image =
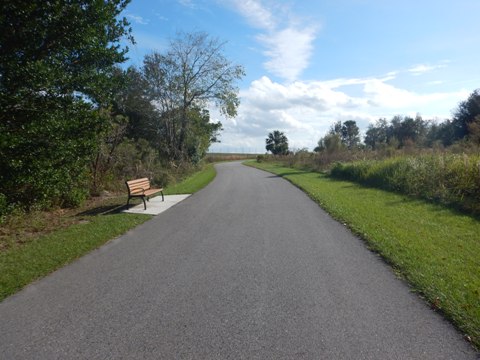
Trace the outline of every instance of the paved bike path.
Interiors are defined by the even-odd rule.
[[[11,359],[425,359],[477,359],[478,355],[453,327],[425,305],[382,261],[344,227],[332,219],[302,192],[281,178],[237,163],[217,164],[218,176],[209,186],[158,216],[70,265],[33,284],[0,303],[0,358]]]

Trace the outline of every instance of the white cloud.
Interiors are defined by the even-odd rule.
[[[309,25],[299,26],[300,21],[294,20],[295,16],[284,9],[280,9],[278,4],[276,9],[265,7],[260,0],[229,0],[235,10],[241,15],[253,26],[264,31],[257,36],[258,41],[263,45],[265,49],[263,53],[268,59],[264,64],[265,69],[272,74],[289,81],[293,81],[299,78],[302,72],[308,67],[313,49],[313,45],[319,25]],[[286,12],[289,16],[284,16]]]
[[[139,24],[143,25],[147,25],[149,22],[149,20],[137,15],[131,14],[126,15],[126,17],[130,19],[136,23]]]
[[[308,67],[313,49],[312,43],[315,39],[316,29],[312,27],[301,29],[296,29],[291,27],[268,34],[262,34],[258,36],[259,41],[266,47],[264,54],[270,59],[264,65],[267,70],[271,73],[287,80],[292,81],[296,80],[304,69]]]
[[[390,83],[394,78],[391,73],[387,76],[375,78],[334,79],[327,81],[294,82],[285,84],[276,82],[265,76],[252,82],[248,88],[241,91],[241,103],[237,118],[233,121],[220,119],[223,123],[222,143],[213,146],[212,151],[228,151],[265,152],[265,138],[270,131],[278,129],[285,132],[292,148],[314,148],[319,138],[324,135],[335,121],[355,120],[361,129],[365,130],[369,123],[383,117],[389,119],[395,115],[415,115],[418,111],[427,119],[435,118],[446,119],[457,103],[469,95],[469,91],[418,93],[397,87]],[[348,85],[361,85],[360,92],[354,96],[348,93]],[[211,117],[215,117],[215,110]]]
[[[430,72],[437,69],[446,67],[446,65],[444,64],[434,65],[418,64],[408,69],[407,71],[413,75],[418,76],[428,72]]]
[[[276,21],[270,11],[264,7],[262,5],[260,1],[252,0],[233,0],[232,3],[235,8],[242,16],[246,18],[249,23],[253,26],[265,30],[273,30],[276,26]]]

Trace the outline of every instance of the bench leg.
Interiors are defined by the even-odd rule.
[[[130,197],[128,197],[127,202],[127,209],[129,209],[129,205]]]
[[[164,200],[164,196],[163,191],[161,191],[162,199],[162,203]]]
[[[148,209],[146,207],[145,197],[142,197],[142,198],[144,205],[144,210]]]

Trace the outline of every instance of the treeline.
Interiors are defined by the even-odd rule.
[[[318,145],[315,149],[316,152],[326,151],[330,153],[344,149],[354,150],[364,148],[374,150],[412,148],[446,148],[454,144],[473,145],[480,145],[480,89],[474,91],[467,100],[461,102],[455,111],[452,119],[441,122],[433,120],[424,120],[419,114],[415,117],[403,116],[396,116],[388,121],[384,118],[378,120],[373,124],[369,125],[362,142],[359,129],[355,121],[351,120],[334,123],[327,134],[319,140]]]
[[[143,65],[122,70],[118,65],[127,60],[128,47],[121,44],[126,39],[134,43],[129,22],[120,15],[130,1],[120,0],[93,2],[56,0],[47,2],[19,0],[0,4],[0,216],[15,207],[26,209],[59,206],[77,206],[89,195],[99,194],[104,188],[119,186],[126,178],[146,176],[163,186],[174,176],[183,173],[200,162],[211,143],[216,141],[222,123],[212,123],[207,109],[215,104],[225,116],[235,116],[239,102],[235,82],[244,75],[243,68],[230,62],[223,54],[224,44],[204,33],[178,34],[164,53],[154,52],[145,57]]]
[[[320,139],[313,153],[306,150],[288,151],[288,138],[279,131],[272,132],[266,140],[267,145],[266,149],[276,156],[259,156],[256,161],[266,161],[271,160],[284,162],[287,166],[319,171],[326,171],[333,177],[358,182],[363,184],[442,203],[476,215],[480,214],[480,90],[475,90],[466,100],[461,102],[453,113],[453,119],[438,123],[431,120],[424,120],[418,115],[414,118],[406,116],[395,116],[389,121],[381,119],[368,127],[362,143],[359,129],[355,121],[335,122],[324,137]],[[269,147],[270,142],[276,145]]]

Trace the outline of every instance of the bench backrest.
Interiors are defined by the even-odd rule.
[[[141,193],[146,190],[150,189],[150,182],[148,178],[140,178],[142,179],[138,179],[127,181],[126,180],[127,189],[128,187],[129,194]]]

